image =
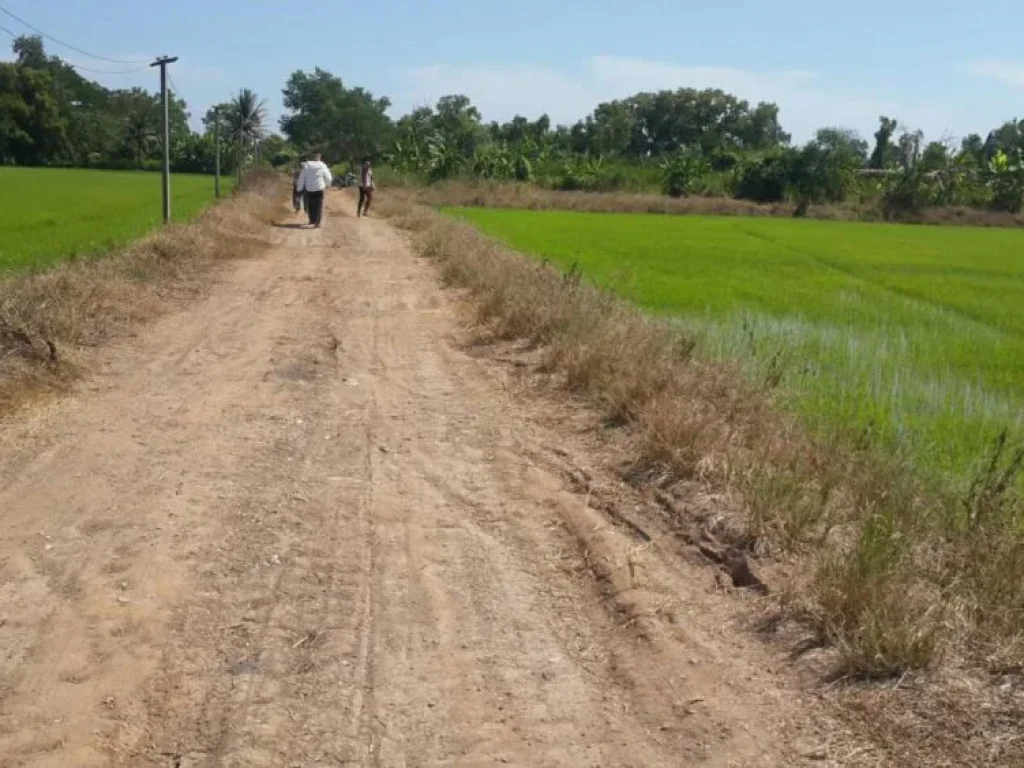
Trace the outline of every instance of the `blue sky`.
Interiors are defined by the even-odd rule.
[[[165,53],[182,57],[171,72],[196,119],[241,86],[251,87],[268,100],[274,128],[282,109],[280,90],[291,71],[319,66],[392,99],[396,115],[450,92],[467,93],[488,120],[549,113],[556,122],[573,122],[602,101],[639,91],[681,87],[720,87],[752,101],[769,100],[779,103],[784,126],[801,141],[822,125],[842,125],[870,136],[883,113],[936,139],[985,131],[1012,117],[1024,117],[1024,48],[1020,44],[1024,5],[1018,0],[982,0],[974,6],[960,0],[861,0],[857,3],[728,1],[691,3],[680,0],[390,0],[293,3],[265,0],[180,0],[142,5],[135,0],[0,0],[1,5],[55,36],[96,54],[129,59]],[[90,75],[110,86],[156,86],[155,69],[129,75]],[[72,62],[103,70],[124,68],[89,59],[48,42],[49,49]],[[0,13],[0,25],[17,32],[24,28]],[[9,39],[0,32],[0,42],[6,50]]]

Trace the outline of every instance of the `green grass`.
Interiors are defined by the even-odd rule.
[[[161,177],[159,173],[0,167],[0,272],[45,268],[70,258],[100,254],[146,234],[161,223]],[[184,221],[194,216],[214,201],[212,176],[176,174],[172,176],[172,214],[175,221]],[[231,191],[231,179],[222,179],[223,192]]]
[[[775,219],[542,212],[455,208],[452,212],[517,249],[535,254],[565,268],[577,262],[588,279],[616,290],[654,313],[674,317],[695,335],[705,356],[743,360],[751,376],[781,376],[783,393],[814,429],[866,431],[880,447],[901,452],[929,475],[965,482],[976,470],[1002,428],[1024,436],[1024,232],[1006,229],[947,228]]]

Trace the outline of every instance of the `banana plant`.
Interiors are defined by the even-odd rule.
[[[992,191],[993,205],[999,209],[1014,213],[1020,212],[1024,198],[1024,162],[1019,151],[1012,156],[998,149],[989,162],[988,171]]]
[[[427,139],[428,175],[433,182],[454,177],[459,173],[463,164],[463,156],[459,146],[454,141],[449,141],[443,133],[437,132]]]

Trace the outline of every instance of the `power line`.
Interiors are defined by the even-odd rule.
[[[91,74],[106,75],[124,75],[139,72],[149,68],[147,63],[132,69],[111,71],[113,70],[99,70],[75,64],[61,60],[61,63],[73,69]],[[4,26],[0,25],[0,30],[15,39],[20,36]]]
[[[90,58],[113,63],[131,65],[143,63],[143,60],[128,60],[112,58],[94,54],[52,36],[31,24],[2,6],[0,6],[0,12],[17,21],[47,39],[53,42],[77,52]]]
[[[92,74],[105,75],[124,75],[131,74],[143,71],[149,68],[149,65],[144,65],[130,69],[113,71],[92,69],[79,65],[72,64],[64,62],[68,66],[76,70]]]
[[[172,92],[178,99],[183,98],[181,91],[173,77],[168,70],[168,77]]]

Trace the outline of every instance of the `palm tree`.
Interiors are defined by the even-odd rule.
[[[145,92],[136,89],[123,96],[125,102],[124,109],[122,131],[123,140],[130,150],[136,167],[141,168],[144,161],[152,151],[157,142],[156,119],[156,100]]]
[[[221,116],[228,139],[234,142],[238,156],[238,171],[241,176],[244,154],[247,148],[252,147],[254,143],[264,137],[267,113],[265,100],[260,100],[256,93],[250,89],[244,87],[228,104],[227,112]]]

